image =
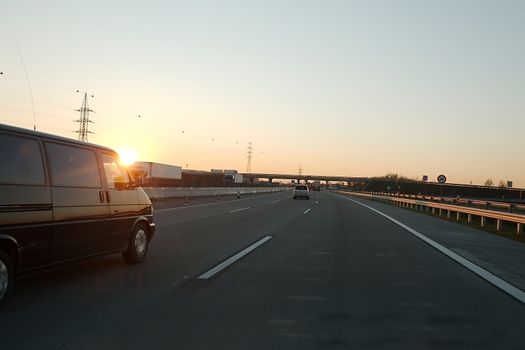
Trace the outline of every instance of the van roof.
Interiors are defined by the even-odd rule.
[[[37,131],[35,131],[28,129],[13,126],[0,123],[0,130],[2,130],[24,134],[32,136],[42,137],[43,138],[65,142],[87,146],[93,147],[113,152],[115,152],[114,150],[108,147],[103,146],[69,138]]]

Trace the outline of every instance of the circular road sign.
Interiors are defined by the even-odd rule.
[[[440,175],[437,177],[437,181],[442,184],[446,182],[446,180],[447,180],[445,175]]]

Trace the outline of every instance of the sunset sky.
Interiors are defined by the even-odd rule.
[[[376,176],[392,172],[419,179],[424,173],[433,180],[443,172],[450,182],[482,184],[486,180],[513,180],[515,186],[525,187],[525,1],[419,1],[95,1],[46,1],[0,0],[0,123],[33,128],[33,112],[23,64],[27,71],[34,100],[37,130],[76,138],[78,112],[83,96],[77,90],[95,95],[88,100],[93,110],[90,141],[118,149],[134,149],[139,159],[179,165],[193,169],[235,169],[245,172],[248,142],[253,142],[252,172],[296,173],[301,165],[304,173],[361,176]]]

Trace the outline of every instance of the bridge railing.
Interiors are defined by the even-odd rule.
[[[496,230],[499,231],[502,229],[502,223],[507,222],[515,224],[517,234],[523,233],[523,225],[525,225],[525,215],[509,212],[469,207],[455,204],[448,204],[441,201],[433,201],[422,198],[415,198],[418,196],[393,196],[376,193],[362,193],[358,192],[336,191],[358,197],[380,201],[386,203],[423,211],[429,211],[440,216],[446,214],[447,218],[451,218],[454,213],[458,222],[466,214],[468,223],[473,223],[473,217],[480,217],[480,226],[485,227],[487,223],[487,217],[496,221]],[[491,202],[491,205],[498,204],[503,204],[507,205],[510,203]],[[476,201],[486,206],[486,201]]]

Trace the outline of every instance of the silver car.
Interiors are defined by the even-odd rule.
[[[295,199],[300,197],[305,198],[309,200],[310,199],[310,195],[308,186],[306,185],[296,185],[294,188],[293,193],[293,197],[294,201]]]

